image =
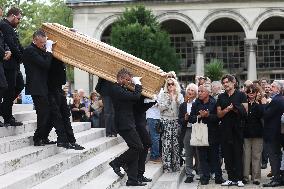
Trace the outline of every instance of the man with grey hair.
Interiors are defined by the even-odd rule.
[[[199,159],[201,174],[202,175],[200,179],[201,185],[206,185],[209,183],[210,175],[210,169],[214,170],[215,176],[215,184],[222,184],[224,181],[222,177],[222,174],[219,156],[219,152],[220,136],[218,136],[220,133],[218,124],[219,120],[217,116],[216,100],[210,96],[211,90],[211,83],[206,83],[199,86],[198,91],[198,99],[196,99],[192,106],[191,111],[189,118],[189,122],[193,124],[202,120],[203,123],[207,124],[208,130],[208,136],[209,146],[198,146],[197,149]]]
[[[263,187],[276,187],[281,185],[281,177],[280,173],[281,157],[281,117],[284,111],[284,99],[282,95],[280,94],[282,89],[282,84],[278,81],[274,81],[271,85],[271,89],[272,93],[271,98],[272,99],[270,103],[265,106],[263,120],[264,118],[264,125],[263,136],[265,143],[267,146],[266,150],[267,149],[271,167],[272,171],[273,178],[270,183],[264,184],[263,183]]]
[[[222,93],[222,85],[220,81],[214,81],[211,83],[212,89],[212,91],[211,96],[215,98],[216,101],[218,99],[218,95]]]

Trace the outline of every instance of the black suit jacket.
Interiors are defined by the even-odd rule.
[[[139,100],[141,95],[142,87],[141,85],[135,85],[135,90],[131,91],[115,82],[111,89],[111,96],[113,100],[113,104],[115,112],[115,124],[117,128],[118,132],[121,131],[126,130],[130,130],[134,128],[135,128],[135,123],[134,112],[133,108],[135,103]]]
[[[65,85],[66,83],[66,68],[63,62],[59,60],[54,57],[53,56],[51,63],[48,74],[48,79],[47,81],[49,93],[57,93],[62,91],[62,85]]]
[[[284,98],[281,94],[277,94],[272,100],[264,109],[263,117],[264,119],[264,125],[263,134],[264,140],[269,142],[276,141],[280,141],[281,133],[281,117],[284,111]]]
[[[3,59],[5,55],[4,44],[4,39],[3,34],[0,30],[0,88],[4,88],[7,87],[7,83],[6,78],[4,73],[3,64]]]
[[[186,112],[187,114],[187,102],[182,102],[184,103],[180,104],[179,109],[178,121],[180,125],[184,128],[186,128],[188,123],[188,119],[186,122],[185,117]]]
[[[0,21],[0,30],[2,31],[4,38],[4,42],[6,43],[10,50],[12,54],[11,57],[8,61],[4,61],[4,68],[7,69],[19,69],[19,65],[22,61],[23,52],[23,48],[21,45],[19,40],[18,35],[15,30],[7,19],[4,19]]]
[[[50,52],[46,52],[38,48],[33,44],[29,45],[24,51],[23,57],[23,61],[25,69],[26,75],[26,94],[46,96],[48,93],[48,88],[47,83],[48,73],[52,58],[52,54]]]

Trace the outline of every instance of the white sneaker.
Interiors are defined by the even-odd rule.
[[[226,181],[225,182],[220,185],[222,186],[232,186],[234,183],[232,181],[228,180]]]
[[[238,187],[244,187],[244,185],[242,181],[238,181],[237,184]]]

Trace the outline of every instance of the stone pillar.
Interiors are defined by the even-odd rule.
[[[256,52],[257,38],[252,38],[254,39],[245,39],[245,43],[247,48],[246,49],[248,57],[247,62],[248,60],[248,66],[247,79],[252,81],[257,79],[257,75],[256,60]]]
[[[205,40],[193,40],[192,39],[193,45],[195,48],[195,56],[196,62],[195,60],[196,72],[196,76],[204,76],[204,54]]]

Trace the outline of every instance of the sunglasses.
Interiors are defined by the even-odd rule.
[[[256,91],[247,91],[247,94],[252,94],[256,93]]]
[[[169,83],[166,85],[170,86],[174,86],[176,84],[172,83]]]

